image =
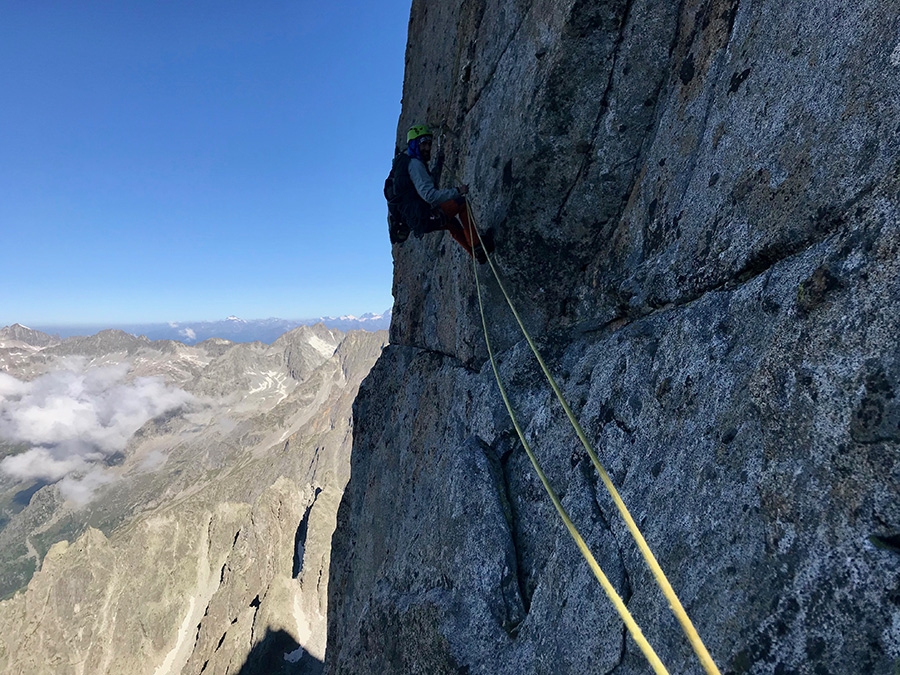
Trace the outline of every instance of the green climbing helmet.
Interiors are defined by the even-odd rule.
[[[431,136],[433,135],[430,129],[427,125],[413,125],[409,130],[407,136],[407,141],[409,142],[413,140],[421,138],[425,136]]]

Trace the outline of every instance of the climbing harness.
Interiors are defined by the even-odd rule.
[[[495,279],[536,359],[606,488],[628,528],[640,551],[702,665],[708,675],[721,675],[663,571],[615,487],[536,347],[502,282],[491,257],[485,250],[487,261]],[[668,673],[644,636],[622,600],[610,583],[569,517],[543,472],[521,429],[501,380],[488,333],[476,260],[472,255],[481,318],[487,350],[500,393],[521,443],[546,490],[570,534],[634,639],[656,673]],[[465,199],[470,228],[469,237],[473,243],[476,235],[483,249],[484,242],[477,228],[469,199]]]

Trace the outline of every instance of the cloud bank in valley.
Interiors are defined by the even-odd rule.
[[[64,369],[44,375],[30,382],[24,382],[0,372],[0,438],[11,442],[31,445],[29,450],[0,460],[0,471],[19,480],[38,480],[57,484],[65,497],[80,503],[87,501],[96,488],[113,479],[105,467],[107,461],[123,450],[134,432],[151,418],[193,402],[193,396],[167,384],[159,377],[143,377],[127,381],[129,365],[86,368],[73,361]]]

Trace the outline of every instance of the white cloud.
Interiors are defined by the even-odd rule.
[[[163,452],[159,450],[153,450],[146,455],[141,461],[139,465],[140,468],[145,471],[152,471],[157,469],[166,463],[168,456]]]
[[[75,502],[84,503],[95,489],[112,479],[102,469],[102,463],[113,454],[122,451],[135,431],[150,419],[191,402],[193,397],[182,390],[166,385],[162,379],[145,377],[127,381],[128,364],[86,369],[83,362],[69,361],[65,369],[47,374],[31,382],[22,382],[0,372],[0,437],[8,441],[31,444],[26,452],[0,460],[0,471],[20,480],[40,480],[59,483],[60,490]]]
[[[188,339],[192,341],[196,340],[196,334],[194,330],[190,328],[186,328],[179,331],[179,335]]]
[[[0,467],[4,472],[13,477],[24,480],[38,479],[49,482],[56,482],[71,473],[86,469],[89,465],[89,459],[76,454],[66,456],[64,452],[56,453],[47,448],[35,447],[23,453],[6,458],[0,463]]]
[[[19,396],[26,390],[27,386],[23,383],[5,373],[0,373],[0,402],[1,402],[8,398]]]
[[[58,482],[60,492],[64,498],[80,506],[87,504],[92,498],[95,490],[100,487],[113,481],[113,477],[109,472],[99,468],[94,468],[82,476],[67,476]]]

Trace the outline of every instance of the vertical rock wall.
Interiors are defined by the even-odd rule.
[[[466,1],[412,4],[400,139],[408,125],[424,121],[446,127],[444,184],[469,182],[479,224],[496,229],[498,269],[575,410],[723,673],[893,673],[900,660],[900,126],[900,16],[894,3],[877,0],[856,3],[750,0]],[[328,673],[644,673],[648,668],[563,529],[513,433],[486,361],[471,265],[448,235],[434,234],[396,246],[392,342],[362,387],[356,406],[351,480],[339,512],[329,590]],[[538,370],[486,268],[480,268],[491,335],[501,353],[501,371],[533,446],[587,541],[671,672],[700,672],[696,660]]]

